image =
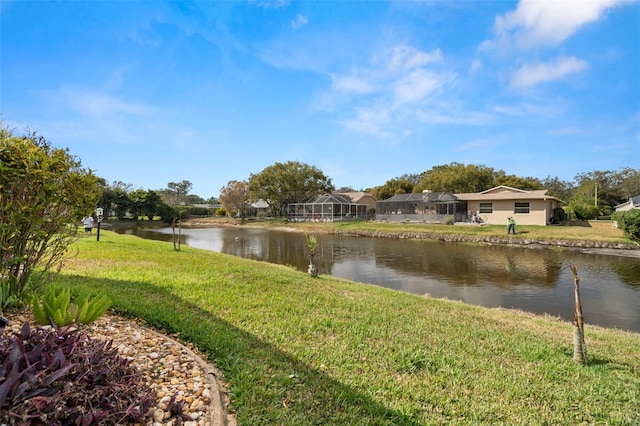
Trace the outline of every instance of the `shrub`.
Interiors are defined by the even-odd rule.
[[[158,210],[157,212],[160,217],[162,222],[167,223],[171,223],[175,217],[180,217],[179,211],[175,208],[164,203],[160,203],[158,206]]]
[[[624,212],[616,212],[612,217],[613,221],[617,222],[619,228],[625,232],[625,235],[634,240],[640,241],[640,209],[634,209]]]
[[[41,303],[36,295],[33,298],[33,312],[37,323],[41,325],[55,324],[59,326],[65,326],[71,324],[88,324],[93,322],[106,312],[112,303],[103,291],[94,297],[87,292],[81,294],[72,301],[69,289],[56,290],[53,288],[49,288]]]
[[[576,204],[568,206],[567,210],[569,214],[580,220],[587,220],[594,219],[601,214],[599,207],[594,205],[581,203],[583,204]]]
[[[97,177],[89,170],[82,169],[80,162],[65,149],[55,148],[45,139],[33,133],[23,136],[16,136],[8,129],[0,127],[0,280],[5,287],[8,281],[10,294],[19,298],[28,290],[28,285],[35,274],[44,274],[59,264],[67,252],[67,247],[78,238],[77,225],[82,217],[94,209],[99,190]]]
[[[104,342],[90,339],[88,335],[76,329],[54,327],[46,330],[42,328],[31,329],[25,322],[20,333],[0,334],[0,375],[4,380],[0,385],[0,424],[88,425],[92,424],[111,425],[133,422],[143,423],[151,414],[152,400],[140,375],[127,359],[121,358],[112,346],[112,341]]]
[[[0,314],[7,308],[16,307],[20,302],[20,296],[14,288],[13,289],[8,280],[4,280],[0,278]]]
[[[214,214],[213,213],[212,209],[211,209],[204,207],[191,206],[186,209],[185,214],[189,216],[211,216]]]

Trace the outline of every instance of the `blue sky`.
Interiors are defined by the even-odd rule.
[[[143,189],[164,189],[169,182],[192,181],[192,193],[206,198],[216,195],[231,180],[243,180],[277,162],[298,161],[317,166],[338,186],[350,186],[357,190],[384,184],[390,178],[453,162],[484,165],[520,176],[555,176],[571,182],[577,173],[640,166],[640,3],[636,1],[596,0],[572,1],[304,1],[192,2],[130,1],[1,1],[0,118],[17,132],[27,126],[60,147],[67,147],[84,165],[109,181],[119,180]]]

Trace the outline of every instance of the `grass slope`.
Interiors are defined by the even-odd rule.
[[[69,259],[53,284],[107,291],[119,313],[136,317],[196,344],[225,375],[239,424],[309,425],[314,424],[351,425],[506,424],[638,424],[640,420],[640,335],[632,333],[585,326],[590,365],[582,367],[572,363],[572,325],[555,319],[499,309],[487,309],[444,300],[426,298],[325,276],[315,279],[289,268],[186,247],[178,252],[171,245],[105,231],[100,242],[85,237],[72,247],[78,254]]]

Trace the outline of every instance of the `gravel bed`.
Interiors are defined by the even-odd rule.
[[[226,413],[227,402],[224,398],[219,379],[219,374],[215,368],[204,361],[204,356],[198,354],[196,348],[190,348],[168,336],[156,332],[144,326],[139,320],[122,318],[111,314],[105,314],[95,322],[86,327],[92,339],[113,340],[113,347],[117,347],[120,355],[131,360],[131,365],[138,369],[157,400],[157,404],[154,408],[153,419],[148,422],[147,426],[167,426],[178,424],[189,426],[235,425],[234,418]],[[177,393],[176,401],[184,401],[184,412],[194,420],[181,422],[166,411],[169,400]],[[9,330],[18,331],[26,321],[35,325],[30,312],[17,315],[5,315],[10,321]]]

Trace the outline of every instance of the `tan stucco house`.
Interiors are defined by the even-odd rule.
[[[547,190],[524,190],[503,186],[499,186],[477,193],[461,193],[455,194],[458,200],[467,202],[467,214],[470,219],[475,215],[484,223],[493,224],[506,224],[509,216],[514,217],[517,225],[545,225],[549,223],[554,214],[554,210],[562,205],[561,200],[547,194]]]
[[[333,194],[339,194],[347,196],[354,203],[362,205],[366,205],[368,211],[373,211],[376,209],[377,199],[371,194],[364,192],[336,192]]]

